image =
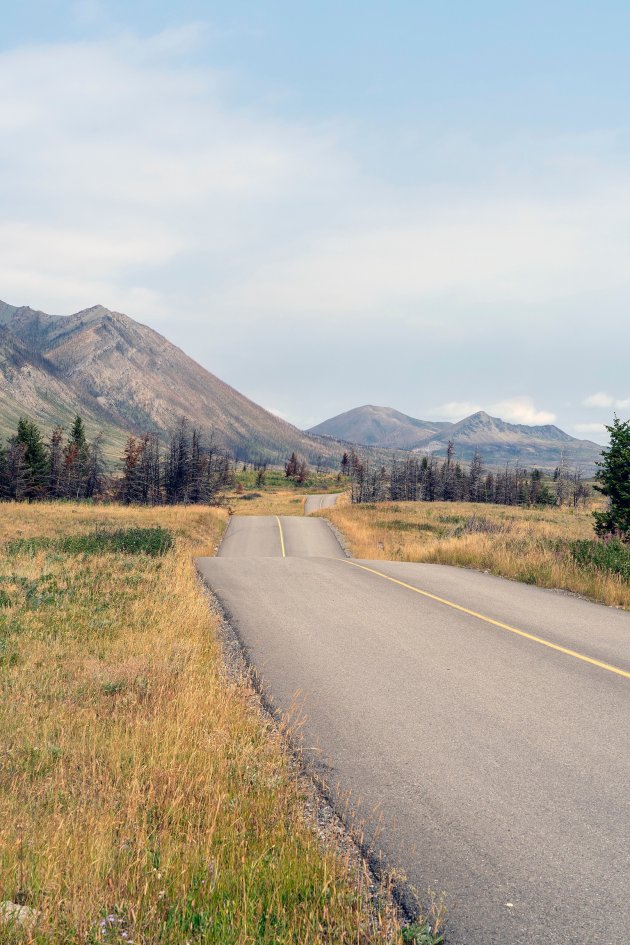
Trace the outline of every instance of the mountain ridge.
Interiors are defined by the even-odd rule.
[[[26,306],[0,305],[0,399],[0,433],[13,433],[17,417],[24,412],[47,427],[60,422],[67,426],[75,412],[80,412],[92,428],[103,429],[108,449],[120,451],[128,433],[155,432],[165,438],[183,415],[201,431],[207,443],[211,437],[217,445],[230,449],[238,458],[282,462],[294,450],[313,462],[320,458],[338,461],[339,449],[329,442],[300,430],[261,407],[210,372],[153,329],[123,314],[97,305],[67,316],[53,316]]]
[[[458,458],[468,462],[477,451],[487,465],[502,465],[508,462],[549,469],[554,468],[563,460],[572,465],[580,465],[592,473],[603,447],[590,441],[577,439],[553,424],[533,426],[516,424],[494,417],[482,410],[456,422],[419,420],[391,408],[368,404],[345,412],[312,427],[309,432],[361,445],[444,455],[449,441],[453,440]]]
[[[16,306],[0,301],[0,438],[13,434],[20,415],[28,415],[47,430],[58,424],[68,427],[78,411],[93,433],[102,431],[108,456],[120,455],[127,435],[154,432],[165,440],[181,417],[186,416],[208,440],[233,452],[237,458],[282,463],[293,450],[313,462],[324,461],[335,467],[344,449],[356,444],[369,450],[375,462],[386,462],[392,451],[407,450],[443,455],[450,439],[454,440],[459,460],[468,461],[477,450],[487,465],[502,465],[507,462],[549,469],[557,466],[563,453],[566,461],[593,471],[602,448],[590,441],[578,440],[553,425],[531,426],[513,424],[480,411],[457,422],[419,420],[390,408],[366,404],[303,431],[264,409],[204,368],[158,332],[124,314],[97,304],[68,316],[48,314],[28,306]]]

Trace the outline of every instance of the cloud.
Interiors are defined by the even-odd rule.
[[[528,425],[537,425],[554,424],[557,415],[550,411],[536,409],[532,397],[522,396],[495,403],[488,408],[488,412],[493,413],[510,422]]]
[[[613,407],[619,409],[626,409],[630,407],[630,398],[618,398],[604,392],[598,392],[585,398],[582,402],[583,406],[594,408],[608,408]]]
[[[609,407],[614,404],[615,400],[612,396],[604,392],[599,392],[586,397],[582,402],[583,406],[592,407]]]
[[[529,320],[548,323],[542,304],[573,299],[588,291],[630,289],[629,177],[593,173],[572,193],[566,184],[554,196],[479,188],[474,197],[457,186],[442,190],[419,178],[411,184],[370,173],[340,123],[281,119],[257,107],[229,104],[234,78],[223,70],[211,68],[186,54],[204,43],[205,25],[186,23],[152,36],[140,37],[127,33],[104,40],[23,47],[0,55],[0,163],[4,226],[30,225],[37,247],[47,240],[53,254],[71,228],[79,244],[104,246],[97,266],[116,294],[124,283],[138,280],[138,267],[148,289],[160,281],[173,299],[167,274],[185,272],[188,291],[178,296],[176,306],[198,311],[210,302],[216,318],[249,320],[303,317],[393,320],[433,330],[452,330],[439,312],[450,311],[461,332],[471,307],[485,308],[484,323],[504,317],[502,305],[527,305]],[[562,179],[562,165],[573,166],[565,141],[538,144],[547,151],[547,174]],[[15,245],[16,281],[34,268],[27,245]],[[76,16],[99,17],[104,5],[87,0],[75,7]],[[81,278],[68,279],[68,309],[91,300],[74,296]],[[52,299],[60,305],[64,282],[59,277],[51,285]],[[480,163],[488,156],[471,146],[471,152]],[[134,247],[126,262],[121,251],[126,243]],[[11,279],[3,289],[10,296]]]
[[[303,311],[323,315],[363,315],[384,309],[408,313],[410,307],[422,303],[469,306],[482,303],[539,305],[544,301],[574,298],[577,292],[605,284],[630,286],[630,275],[616,249],[612,257],[594,248],[591,231],[599,229],[592,207],[551,206],[501,198],[453,206],[425,207],[420,194],[393,195],[389,205],[387,222],[376,217],[333,234],[323,234],[263,268],[246,284],[235,288],[227,299],[233,306],[287,312]],[[619,233],[626,250],[630,250],[630,241]]]
[[[418,127],[418,164],[401,174],[382,146],[383,122],[362,116],[298,117],[295,102],[284,115],[282,90],[269,91],[260,75],[252,94],[242,73],[212,66],[212,28],[188,22],[151,36],[116,32],[111,3],[84,0],[74,5],[74,19],[99,39],[23,46],[0,54],[0,297],[55,312],[71,312],[98,302],[153,324],[210,368],[261,401],[283,405],[283,388],[292,389],[291,417],[299,422],[325,400],[334,414],[343,402],[419,402],[428,390],[439,404],[433,416],[457,420],[482,408],[519,424],[553,423],[555,416],[528,396],[505,398],[512,390],[533,390],[545,404],[581,398],[574,385],[589,358],[593,387],[622,388],[628,339],[627,301],[630,290],[630,174],[605,129],[590,140],[538,136],[535,140],[469,140],[445,113],[443,140]],[[618,379],[608,365],[598,374],[591,355],[594,318],[617,336]],[[560,364],[555,346],[571,337],[573,357]],[[613,397],[611,405],[625,410],[630,401]],[[321,381],[327,370],[337,376],[334,386]],[[530,386],[536,362],[540,370],[535,388]]]
[[[434,408],[430,412],[433,417],[437,417],[452,421],[458,421],[485,408],[480,405],[471,402],[461,401],[463,402],[454,401],[446,403]]]
[[[483,410],[492,416],[498,417],[512,423],[528,425],[541,425],[555,423],[556,415],[549,411],[536,409],[532,398],[527,396],[519,396],[505,400],[488,404],[484,406],[470,402],[449,402],[431,410],[431,415],[455,421],[460,420],[474,413]]]
[[[3,296],[11,298],[31,284],[30,301],[39,307],[70,311],[92,303],[95,283],[106,289],[99,296],[104,304],[128,294],[129,287],[155,293],[161,284],[164,301],[177,297],[176,311],[182,308],[184,285],[197,300],[211,279],[214,295],[229,273],[238,282],[253,257],[258,263],[269,245],[274,213],[288,218],[296,195],[323,188],[345,170],[330,129],[316,124],[287,123],[254,110],[225,105],[226,74],[205,66],[191,65],[186,53],[204,30],[193,23],[143,39],[128,34],[109,40],[24,47],[0,54],[0,200],[4,209],[0,235],[0,276]],[[166,289],[170,275],[176,291]]]

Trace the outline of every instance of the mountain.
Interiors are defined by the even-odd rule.
[[[108,454],[118,456],[128,434],[154,431],[166,438],[183,415],[201,430],[207,443],[212,436],[217,444],[232,450],[238,458],[282,462],[293,449],[311,461],[328,458],[336,466],[341,452],[339,445],[305,433],[259,406],[209,372],[158,333],[126,316],[98,305],[69,316],[54,316],[26,307],[16,307],[0,301],[0,434],[3,438],[14,432],[19,415],[26,414],[48,429],[60,422],[67,428],[76,412],[81,413],[92,435],[102,429]]]
[[[390,408],[367,405],[349,411],[327,420],[312,428],[309,432],[318,435],[330,436],[357,444],[377,446],[393,449],[414,449],[418,444],[440,436],[443,428],[450,428],[451,424],[438,422],[427,422],[415,419]]]
[[[390,408],[367,405],[349,411],[325,421],[312,428],[310,433],[360,444],[444,455],[449,439],[454,442],[458,458],[468,462],[477,450],[487,465],[520,464],[529,467],[536,466],[542,469],[554,469],[563,457],[569,465],[581,465],[586,473],[593,473],[602,448],[593,442],[575,438],[553,425],[530,426],[510,423],[480,411],[456,423],[417,420]]]

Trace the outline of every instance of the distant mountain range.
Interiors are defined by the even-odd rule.
[[[293,450],[312,462],[321,459],[336,467],[346,443],[368,446],[374,462],[387,462],[392,449],[444,454],[449,440],[454,441],[459,459],[467,461],[478,449],[487,465],[501,465],[508,462],[551,469],[558,465],[562,454],[570,465],[578,464],[591,473],[602,449],[595,443],[573,438],[555,426],[529,426],[510,424],[481,412],[456,423],[417,420],[386,407],[363,406],[325,421],[305,433],[269,412],[209,372],[158,333],[126,316],[98,305],[69,316],[52,316],[43,312],[0,302],[0,435],[2,439],[14,433],[20,415],[27,415],[47,430],[59,423],[68,429],[76,412],[82,414],[91,435],[102,430],[108,456],[119,456],[128,433],[156,432],[165,440],[183,415],[204,434],[242,459],[282,463]]]
[[[163,336],[125,315],[97,305],[69,316],[52,316],[28,307],[16,307],[0,301],[0,437],[13,434],[19,417],[26,414],[48,430],[59,423],[68,428],[76,412],[82,415],[92,435],[102,429],[108,456],[119,455],[128,434],[154,431],[166,438],[183,415],[202,431],[207,443],[210,437],[242,459],[281,462],[294,450],[312,462],[321,456],[337,466],[342,450],[338,445],[305,433],[259,406],[200,366]]]
[[[519,464],[549,470],[557,467],[562,457],[569,466],[581,465],[585,473],[592,473],[603,448],[591,441],[576,439],[553,425],[530,426],[509,423],[480,411],[456,423],[418,420],[390,408],[367,405],[356,408],[325,421],[310,429],[310,433],[365,445],[390,449],[400,449],[444,455],[449,441],[453,441],[458,459],[469,461],[477,450],[487,465]]]

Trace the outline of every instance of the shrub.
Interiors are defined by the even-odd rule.
[[[585,540],[573,542],[570,548],[573,559],[580,565],[611,573],[617,574],[625,581],[630,582],[630,547],[617,539],[607,541]]]

